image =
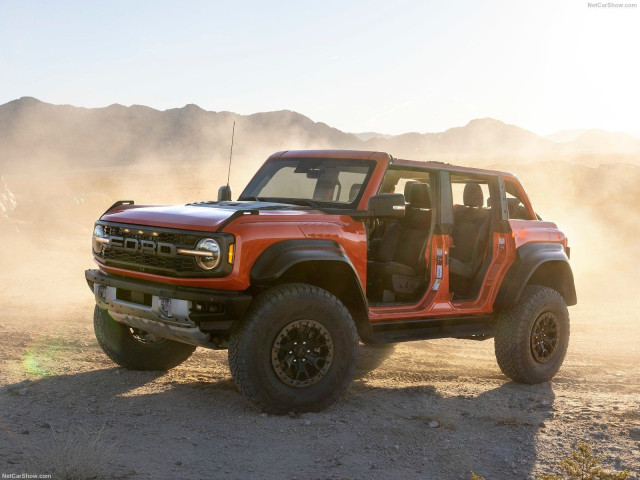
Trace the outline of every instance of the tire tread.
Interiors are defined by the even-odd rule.
[[[565,301],[559,292],[548,287],[537,285],[527,285],[524,290],[518,302],[500,314],[497,321],[494,343],[496,359],[502,372],[514,381],[530,384],[541,383],[550,379],[559,369],[566,353],[566,347],[569,335],[569,316]],[[554,364],[544,369],[535,370],[531,368],[527,358],[529,346],[530,324],[529,320],[542,305],[551,302],[557,305],[560,311],[566,322],[566,337],[563,341],[562,351],[557,352],[557,358],[549,360]]]
[[[352,339],[353,349],[352,355],[357,357],[359,347],[357,330],[349,312],[339,299],[327,291],[313,285],[298,283],[290,283],[274,287],[262,293],[254,302],[236,331],[230,340],[228,354],[229,364],[233,379],[243,396],[259,408],[263,412],[271,414],[286,414],[290,410],[268,398],[251,377],[246,351],[251,337],[260,334],[260,330],[263,319],[293,296],[313,300],[319,300],[337,310],[342,317],[349,319],[345,324],[348,336]],[[350,382],[355,370],[355,361],[350,366],[341,388],[336,389],[310,406],[299,409],[296,411],[319,411],[324,409],[339,398]]]

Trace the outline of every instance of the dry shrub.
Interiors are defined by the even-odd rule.
[[[54,433],[51,439],[36,451],[29,460],[29,470],[41,474],[50,474],[53,478],[63,480],[100,480],[114,477],[111,466],[115,456],[115,445],[106,439],[104,429],[88,431],[79,428],[60,434]]]
[[[539,480],[626,480],[629,476],[629,472],[625,470],[621,472],[607,472],[599,465],[603,455],[594,455],[593,451],[590,445],[586,442],[578,441],[577,445],[572,454],[561,461],[560,468],[564,471],[563,475],[552,474],[539,476]]]
[[[629,476],[628,469],[621,472],[607,472],[599,465],[602,459],[602,455],[595,456],[590,444],[579,440],[571,455],[562,460],[559,467],[564,473],[562,475],[554,474],[546,474],[538,477],[539,480],[626,480]],[[477,475],[472,470],[471,475],[471,480],[485,480],[485,478]]]

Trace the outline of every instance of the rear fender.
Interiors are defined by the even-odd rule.
[[[557,243],[532,243],[518,247],[516,260],[507,273],[494,303],[494,310],[499,311],[512,305],[518,301],[526,285],[533,284],[547,286],[556,290],[562,295],[567,305],[571,306],[577,304],[577,298],[573,275],[568,258],[562,245]]]

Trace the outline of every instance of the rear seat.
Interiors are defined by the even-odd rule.
[[[466,183],[463,195],[463,206],[456,206],[454,212],[454,225],[452,234],[453,242],[450,258],[450,273],[469,279],[473,278],[483,262],[487,246],[490,223],[490,209],[483,208],[484,198],[480,185],[475,183]]]

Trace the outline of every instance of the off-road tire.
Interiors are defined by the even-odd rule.
[[[187,360],[195,350],[196,346],[170,340],[164,339],[151,343],[144,343],[136,339],[128,326],[115,321],[106,310],[100,308],[96,305],[94,311],[94,329],[97,340],[102,349],[114,362],[123,367],[132,370],[152,371],[157,370],[167,370],[175,367]]]
[[[547,287],[536,285],[530,285],[525,287],[518,302],[505,311],[501,312],[497,320],[494,343],[496,359],[502,372],[514,381],[529,384],[536,384],[548,381],[557,373],[563,362],[567,350],[570,332],[570,325],[569,316],[566,304],[562,296],[555,290]],[[544,316],[553,316],[557,325],[557,342],[554,352],[546,362],[542,363],[536,360],[531,340],[536,322]]]
[[[353,377],[359,350],[358,336],[354,322],[348,310],[335,296],[320,288],[308,284],[290,283],[270,288],[255,299],[241,324],[231,337],[228,352],[229,364],[234,381],[244,397],[266,413],[283,414],[290,412],[321,411],[335,401],[347,388]],[[272,363],[272,348],[277,345],[276,340],[285,327],[301,320],[310,320],[319,324],[330,334],[333,344],[333,356],[327,372],[315,383],[305,386],[290,386],[279,378]]]

